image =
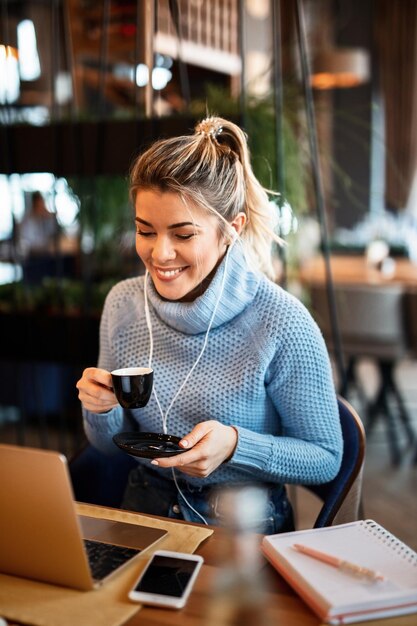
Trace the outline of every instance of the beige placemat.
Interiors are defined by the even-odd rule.
[[[140,605],[128,601],[127,593],[154,550],[163,549],[181,551],[190,553],[194,552],[201,542],[212,534],[212,530],[166,520],[156,519],[142,515],[83,504],[77,504],[77,509],[79,514],[136,524],[141,524],[166,529],[169,533],[152,548],[148,549],[142,558],[128,566],[114,580],[107,583],[100,589],[88,592],[82,592],[0,574],[0,616],[33,626],[120,626],[136,613]]]

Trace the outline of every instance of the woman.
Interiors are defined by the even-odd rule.
[[[284,483],[321,483],[332,479],[340,467],[342,443],[337,404],[328,357],[320,331],[302,304],[266,277],[272,275],[271,246],[274,241],[275,212],[268,196],[252,172],[245,133],[233,123],[213,116],[198,124],[193,135],[158,141],[136,160],[131,171],[131,197],[136,209],[136,249],[146,268],[146,277],[127,279],[114,286],[107,298],[101,319],[99,368],[87,368],[77,385],[83,408],[86,435],[94,446],[108,453],[117,451],[111,436],[131,429],[132,418],[144,432],[166,432],[180,437],[185,452],[173,457],[150,460],[138,459],[138,466],[132,471],[123,506],[140,512],[219,524],[211,488],[251,482],[268,488],[269,504],[264,532],[270,533],[293,529],[292,512],[285,491]],[[120,408],[112,391],[110,371],[122,367],[148,365],[154,368],[154,392],[146,408],[129,411]]]

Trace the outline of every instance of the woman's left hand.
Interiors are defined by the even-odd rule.
[[[185,449],[192,448],[188,451],[171,457],[161,458],[152,460],[152,464],[165,468],[172,467],[178,468],[182,472],[191,476],[203,478],[209,476],[219,465],[232,456],[236,447],[238,438],[237,431],[233,427],[225,425],[215,420],[209,420],[196,425],[191,432],[182,438],[179,445]]]

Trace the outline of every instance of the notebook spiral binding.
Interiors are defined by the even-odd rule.
[[[417,568],[417,553],[389,532],[372,520],[363,520],[363,526],[371,535],[375,537],[386,546],[394,551],[408,563]]]

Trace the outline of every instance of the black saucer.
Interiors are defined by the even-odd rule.
[[[125,432],[113,436],[114,443],[122,450],[132,456],[152,459],[173,456],[186,451],[186,449],[179,447],[180,438],[175,436],[161,433],[141,432]]]

